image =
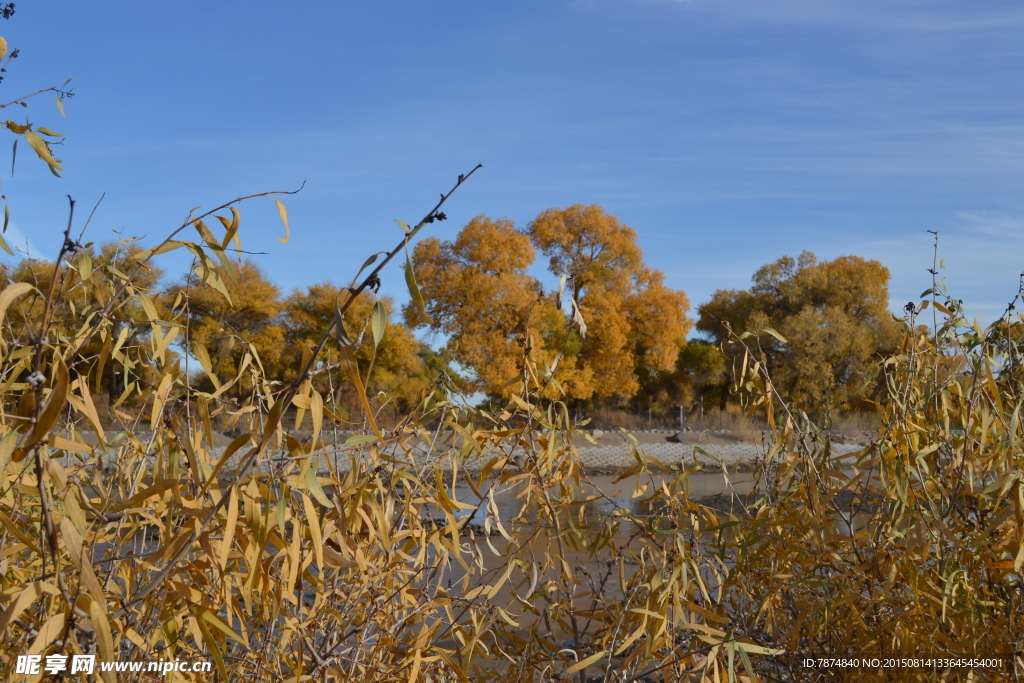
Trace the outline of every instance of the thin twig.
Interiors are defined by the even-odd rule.
[[[56,86],[52,86],[18,98],[5,104],[0,104],[0,109],[2,109],[19,103],[23,101],[47,92],[60,92],[60,88]]]

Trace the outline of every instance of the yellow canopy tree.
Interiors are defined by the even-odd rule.
[[[531,240],[549,259],[549,269],[554,275],[567,278],[587,325],[587,337],[580,354],[580,363],[591,371],[593,396],[629,398],[637,395],[646,384],[656,382],[660,373],[674,370],[680,346],[692,326],[687,314],[689,303],[685,293],[665,287],[663,273],[645,266],[636,232],[599,206],[577,204],[566,208],[554,208],[543,212],[526,228]]]
[[[508,393],[521,369],[521,357],[527,345],[550,364],[561,354],[556,377],[561,394],[570,400],[627,399],[639,392],[644,376],[674,368],[680,345],[692,325],[685,315],[689,305],[684,294],[664,286],[662,273],[644,266],[634,231],[598,206],[576,206],[542,212],[525,230],[517,230],[511,220],[476,216],[451,243],[431,238],[417,245],[413,258],[433,330],[449,336],[448,349],[461,364],[474,372],[476,389],[494,395]],[[572,327],[561,309],[561,291],[546,292],[541,283],[527,273],[538,249],[549,258],[549,270],[565,282],[568,311],[575,301],[586,323],[585,337]],[[406,320],[413,325],[427,325],[412,307],[405,307]]]
[[[543,335],[537,335],[539,328],[547,326],[551,318],[560,318],[551,300],[545,300],[540,284],[525,272],[535,255],[528,237],[517,231],[511,221],[478,216],[469,222],[452,243],[431,237],[420,242],[413,252],[416,275],[431,319],[430,328],[449,337],[447,348],[461,365],[473,371],[472,389],[493,394],[508,393],[510,381],[520,372],[523,349],[532,331],[535,343],[543,345]],[[410,326],[421,327],[428,325],[410,304],[404,308],[405,319]]]
[[[355,355],[363,378],[371,394],[382,392],[389,398],[397,398],[403,410],[417,400],[432,380],[435,368],[424,361],[432,354],[393,313],[396,309],[391,297],[380,297],[386,311],[386,330],[379,344],[374,345],[368,321],[376,298],[370,291],[364,291],[349,308],[346,317],[346,329],[357,344]],[[291,381],[297,375],[304,352],[316,344],[335,316],[335,302],[340,288],[326,281],[294,292],[285,301],[282,323],[285,341],[282,380]],[[350,385],[338,379],[345,376],[337,368],[340,349],[333,335],[320,354],[312,379],[314,387],[323,394],[333,395],[336,402],[354,405],[359,404],[354,395],[348,396]]]
[[[204,348],[210,359],[213,372],[225,381],[235,377],[246,353],[255,349],[257,355],[253,360],[259,363],[271,377],[279,375],[284,345],[284,332],[279,319],[283,306],[279,288],[268,279],[260,267],[249,259],[233,264],[234,277],[223,277],[223,284],[230,299],[192,273],[170,287],[163,299],[165,304],[186,312],[188,327],[181,340],[191,349],[198,343]],[[249,389],[252,385],[243,377],[238,384],[239,389]]]

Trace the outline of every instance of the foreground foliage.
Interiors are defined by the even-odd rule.
[[[637,464],[616,478],[625,495],[593,486],[579,454],[579,429],[564,401],[588,395],[583,334],[641,353],[611,373],[631,389],[629,374],[647,365],[658,382],[674,369],[666,330],[685,331],[685,301],[642,268],[629,230],[591,206],[545,212],[528,234],[568,282],[569,311],[551,305],[535,316],[515,253],[489,265],[488,247],[512,227],[482,219],[453,245],[426,240],[416,252],[429,297],[424,302],[408,255],[404,273],[413,299],[406,318],[478,337],[479,370],[494,366],[504,403],[492,413],[469,408],[437,357],[432,380],[406,362],[412,338],[390,320],[390,302],[373,296],[383,268],[436,219],[450,192],[393,249],[367,259],[368,277],[338,293],[323,285],[293,296],[293,338],[233,315],[237,305],[251,305],[258,323],[278,314],[271,290],[238,286],[259,273],[240,259],[241,198],[188,221],[155,248],[143,249],[130,240],[95,251],[68,230],[54,263],[28,262],[10,272],[0,300],[0,678],[39,681],[15,670],[18,655],[96,654],[101,661],[214,660],[214,681],[575,681],[928,680],[1020,680],[1024,674],[1024,517],[1021,344],[1024,319],[1012,312],[986,330],[968,324],[937,282],[922,305],[909,308],[901,346],[885,360],[878,403],[882,427],[860,453],[833,458],[827,424],[815,425],[780,398],[766,362],[777,359],[783,334],[729,336],[739,360],[734,392],[766,415],[774,431],[758,464],[755,493],[714,509],[687,496],[696,463],[658,464],[625,436]],[[1000,657],[1002,667],[803,667],[802,660],[812,656]],[[485,283],[490,303],[466,319],[450,309],[437,267],[462,267],[462,284]],[[381,430],[374,372],[389,386],[406,386],[407,414],[395,429]],[[194,266],[183,281],[162,292],[155,258],[176,248],[191,251]],[[61,164],[30,126],[7,123],[56,172]],[[343,386],[364,411],[357,435],[337,399]],[[797,279],[783,262],[764,279],[780,293]],[[109,393],[117,429],[105,429],[94,397]],[[578,227],[595,220],[606,244],[586,245]],[[714,374],[723,364],[702,348],[701,374]],[[149,675],[105,672],[102,681],[153,680]],[[169,672],[168,680],[210,681],[210,674]],[[816,326],[811,322],[780,329],[794,338]],[[671,303],[663,317],[643,292]],[[933,324],[921,327],[919,315],[930,306]],[[615,318],[613,300],[635,324]]]

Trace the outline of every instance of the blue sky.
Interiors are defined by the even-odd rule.
[[[271,253],[257,259],[285,290],[325,280],[346,282],[369,253],[392,246],[400,235],[392,219],[417,220],[458,175],[479,162],[485,165],[445,208],[451,220],[430,227],[447,239],[476,214],[513,218],[521,226],[547,207],[599,203],[637,230],[647,261],[699,305],[717,288],[745,288],[755,268],[780,256],[810,249],[823,259],[851,253],[880,260],[890,268],[894,311],[930,285],[931,230],[939,230],[948,286],[973,314],[990,321],[1014,294],[1024,262],[1024,7],[1018,2],[755,0],[526,0],[515,3],[391,0],[375,2],[22,2],[0,31],[20,52],[2,85],[5,100],[74,77],[64,120],[47,94],[25,111],[5,111],[69,135],[61,150],[65,179],[55,179],[23,146],[14,179],[0,161],[0,179],[11,203],[14,239],[44,255],[56,252],[71,193],[82,216],[106,192],[89,233],[98,242],[114,234],[164,236],[196,205],[211,207],[246,193],[306,186],[288,199],[293,238],[286,246],[270,199],[242,206],[244,247]],[[400,270],[385,272],[384,291],[405,300]],[[185,265],[173,259],[164,265],[171,275]]]

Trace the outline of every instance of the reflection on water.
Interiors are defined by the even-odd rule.
[[[646,474],[640,478],[641,485],[646,484],[648,488],[645,494],[633,497],[638,478],[632,476],[616,483],[616,477],[611,475],[588,476],[577,499],[583,500],[590,496],[600,496],[587,505],[586,518],[592,524],[617,509],[623,509],[639,514],[648,512],[644,506],[654,489],[660,488],[665,478],[655,474]],[[690,500],[750,495],[755,481],[755,473],[693,473],[687,479],[687,493]],[[505,522],[518,515],[522,506],[522,486],[508,485],[494,488],[494,496],[500,518]],[[481,501],[466,484],[456,485],[455,490],[459,500],[468,504],[477,505]]]

